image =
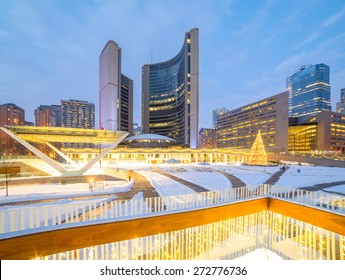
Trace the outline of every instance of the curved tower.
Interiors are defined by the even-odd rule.
[[[199,38],[198,29],[195,28],[186,33],[184,43],[179,53],[173,58],[167,61],[153,64],[147,64],[143,66],[142,73],[142,123],[143,133],[151,133],[166,136],[174,139],[177,145],[186,146],[193,148],[198,148],[198,129],[199,77]]]

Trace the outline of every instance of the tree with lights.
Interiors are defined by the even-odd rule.
[[[248,164],[253,165],[267,165],[267,154],[266,154],[260,130],[259,130],[255,140],[252,146],[250,153],[249,161]]]

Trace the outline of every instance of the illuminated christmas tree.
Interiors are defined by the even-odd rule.
[[[259,130],[255,140],[253,144],[251,149],[250,156],[248,164],[253,165],[267,165],[267,154],[266,154],[260,130]]]

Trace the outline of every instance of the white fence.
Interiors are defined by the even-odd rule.
[[[248,187],[229,189],[213,192],[206,192],[164,197],[156,197],[144,199],[137,199],[117,201],[108,198],[103,200],[100,199],[82,203],[72,202],[57,205],[24,207],[13,210],[0,211],[0,239],[5,237],[5,233],[23,231],[35,228],[52,227],[62,224],[68,224],[79,223],[81,226],[83,222],[97,220],[139,216],[145,216],[152,215],[156,213],[175,212],[206,207],[248,199],[269,195],[315,207],[318,207],[339,213],[345,213],[345,198],[339,196],[322,194],[321,192],[312,192],[266,185],[261,185],[257,187]]]

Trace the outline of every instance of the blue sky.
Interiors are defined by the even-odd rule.
[[[111,39],[118,43],[122,49],[122,72],[134,80],[134,121],[141,123],[141,68],[143,64],[153,62],[168,60],[177,54],[183,43],[185,32],[195,27],[199,28],[200,70],[200,127],[212,127],[212,110],[222,106],[232,109],[284,91],[286,77],[294,73],[301,65],[323,63],[329,65],[331,70],[331,82],[332,110],[340,99],[340,89],[345,87],[345,1],[299,0],[284,1],[274,0],[220,0],[172,1],[150,0],[55,0],[0,0],[0,103],[14,103],[26,110],[27,121],[34,121],[34,109],[40,105],[59,104],[61,99],[78,99],[96,103],[96,124],[98,124],[98,64],[99,55],[107,41]]]

